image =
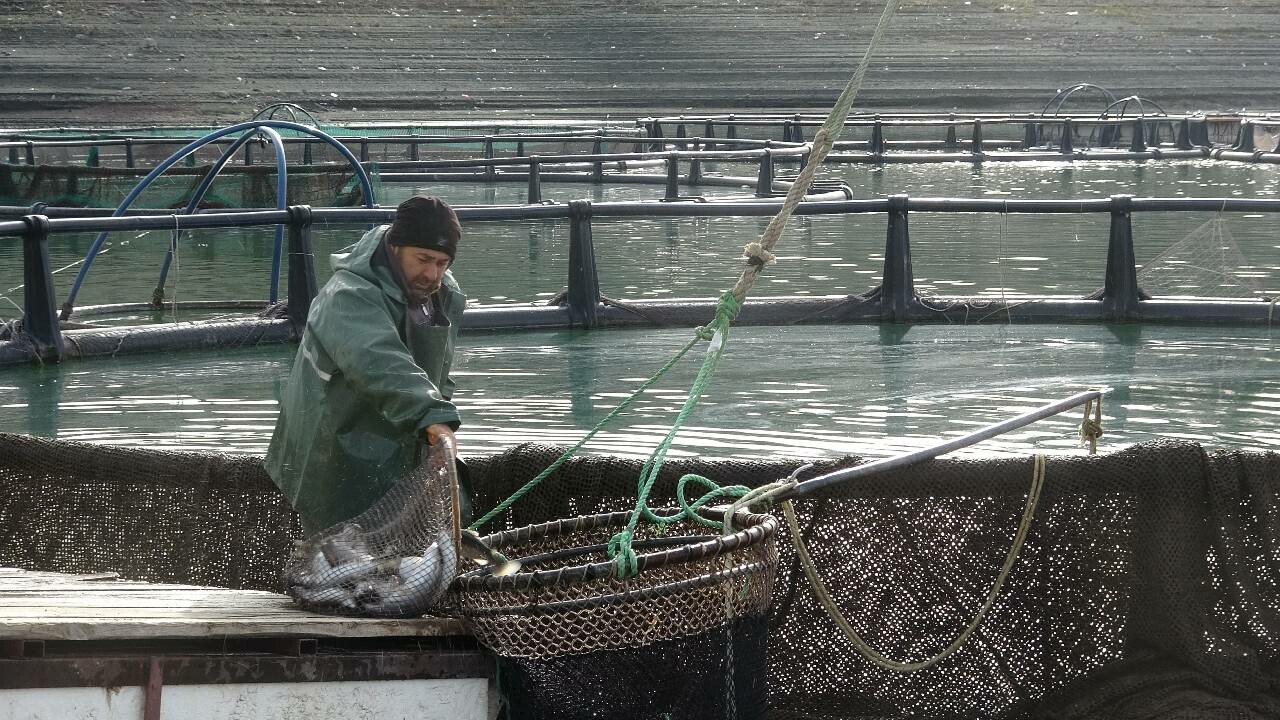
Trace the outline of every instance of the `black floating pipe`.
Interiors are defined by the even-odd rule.
[[[1129,152],[1145,152],[1147,148],[1144,131],[1145,123],[1140,119],[1135,119],[1132,125],[1132,134]]]
[[[305,327],[311,304],[317,293],[317,284],[314,266],[314,256],[312,248],[312,208],[306,205],[294,205],[287,209],[290,218],[288,236],[288,317],[296,331],[300,336]]]
[[[1190,122],[1186,117],[1179,122],[1176,139],[1176,148],[1183,150],[1189,150],[1193,148],[1191,139]]]
[[[41,215],[27,215],[22,220],[27,226],[23,243],[24,304],[23,311],[22,331],[35,347],[36,354],[40,359],[61,360],[64,350],[63,341],[56,310],[54,291],[47,241],[50,230],[48,217]]]
[[[1073,143],[1074,129],[1074,122],[1069,118],[1063,120],[1061,128],[1060,151],[1062,155],[1074,155]]]
[[[1137,312],[1141,298],[1138,284],[1132,230],[1132,195],[1116,195],[1111,197],[1111,218],[1105,282],[1102,298],[1104,315],[1108,320],[1120,321],[1132,318]]]
[[[679,165],[678,156],[673,154],[666,158],[665,164],[666,170],[666,179],[664,199],[671,200],[675,199],[679,197]]]
[[[484,142],[484,159],[494,159],[494,144],[492,136],[486,136]],[[495,168],[491,163],[484,166],[484,177],[488,180],[493,180],[495,176]]]
[[[135,168],[135,160],[134,155],[133,142],[131,138],[127,138],[125,144],[126,168]]]
[[[1246,120],[1241,122],[1236,143],[1232,149],[1241,152],[1254,152],[1256,149],[1254,139],[1253,122]]]
[[[541,188],[540,163],[536,157],[532,157],[529,162],[529,166],[527,196],[527,205],[540,204],[542,201]]]
[[[755,197],[762,198],[772,197],[773,190],[774,168],[773,151],[766,148],[759,160],[759,166],[757,182],[755,190]]]
[[[909,241],[908,220],[908,196],[903,194],[889,196],[888,201],[889,208],[883,276],[880,292],[881,320],[888,322],[908,322],[910,310],[916,301]]]
[[[591,225],[592,208],[590,201],[576,200],[568,204],[570,223],[570,249],[567,300],[571,323],[590,329],[597,325],[597,310],[600,296]]]
[[[1024,124],[1024,136],[1022,145],[1023,149],[1029,149],[1038,145],[1039,141],[1038,124],[1031,122]]]
[[[981,162],[984,154],[983,145],[982,119],[976,117],[973,122],[971,145],[971,151],[974,162]]]

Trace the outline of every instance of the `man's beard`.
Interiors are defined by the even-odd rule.
[[[440,288],[439,282],[424,286],[414,284],[408,290],[407,294],[410,302],[417,304],[424,304],[428,302],[431,296],[435,294]]]

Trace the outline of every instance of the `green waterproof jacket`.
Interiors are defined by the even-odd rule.
[[[408,316],[406,298],[387,264],[383,241],[387,225],[368,231],[349,253],[332,255],[334,274],[314,299],[286,390],[266,460],[266,470],[301,515],[304,529],[309,535],[366,510],[412,468],[425,427],[438,423],[458,427],[460,416],[450,400],[454,385],[449,376],[456,338],[466,300],[451,273],[445,274],[430,325],[416,325]]]

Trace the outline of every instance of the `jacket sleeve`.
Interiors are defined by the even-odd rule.
[[[440,423],[458,426],[460,419],[455,406],[445,399],[426,373],[415,361],[401,339],[378,290],[347,287],[336,290],[318,310],[309,315],[308,327],[326,353],[353,386],[369,396],[388,422],[407,433],[417,432],[430,425]]]

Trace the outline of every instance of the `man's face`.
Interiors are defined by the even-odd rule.
[[[423,302],[439,289],[444,275],[452,261],[448,254],[435,250],[410,246],[391,245],[390,248],[409,287],[407,289],[411,300],[415,302]]]

